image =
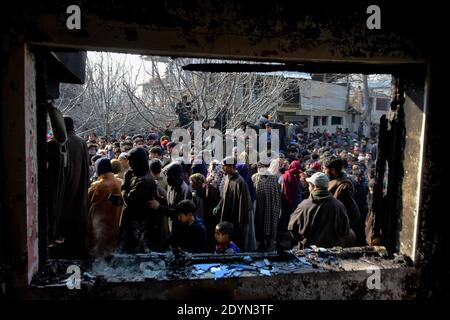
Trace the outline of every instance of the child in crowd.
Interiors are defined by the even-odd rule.
[[[215,231],[215,238],[217,243],[216,248],[216,253],[232,254],[240,252],[239,248],[235,245],[231,239],[231,236],[233,232],[234,227],[232,223],[228,222],[222,222],[217,225]]]
[[[187,252],[194,253],[199,253],[206,252],[206,229],[200,219],[195,217],[196,206],[192,200],[183,200],[176,205],[176,212],[177,218],[181,225],[175,229],[174,229],[171,240],[173,246]]]

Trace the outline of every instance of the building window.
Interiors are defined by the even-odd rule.
[[[322,126],[326,126],[328,123],[328,117],[326,116],[322,116],[321,118]]]
[[[354,114],[352,114],[352,123],[355,123],[356,115]]]
[[[370,97],[369,99],[370,107],[371,105],[373,109],[373,106],[376,106],[376,98],[372,97]]]
[[[389,99],[379,98],[377,98],[376,101],[376,110],[379,111],[388,111],[389,109]]]
[[[331,125],[342,125],[342,117],[338,117],[332,116],[331,119]]]
[[[313,122],[313,126],[319,126],[320,120],[321,117],[319,116],[314,116]]]

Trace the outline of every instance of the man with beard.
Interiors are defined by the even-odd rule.
[[[342,202],[346,209],[351,228],[354,232],[356,236],[355,245],[360,246],[366,245],[364,229],[364,222],[361,217],[358,207],[354,199],[354,187],[351,181],[342,170],[343,168],[342,160],[334,156],[332,156],[325,159],[323,163],[323,172],[330,178],[328,189],[334,197]]]

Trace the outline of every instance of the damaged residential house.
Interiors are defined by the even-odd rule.
[[[366,108],[363,102],[363,91],[359,85],[355,90],[351,90],[350,80],[345,77],[335,79],[332,82],[322,75],[306,75],[295,73],[284,73],[284,77],[294,77],[299,79],[290,90],[284,102],[278,110],[277,114],[280,120],[300,123],[305,131],[311,132],[327,130],[331,132],[335,131],[337,127],[354,132],[358,130],[360,124],[364,119],[364,115]],[[384,115],[388,116],[391,91],[391,83],[390,78],[386,76],[382,81],[372,81],[368,82],[369,92],[369,101],[371,109],[371,123],[379,125],[380,118]]]
[[[308,3],[273,1],[266,4],[236,1],[200,1],[194,6],[187,2],[163,1],[135,6],[125,1],[105,2],[79,1],[81,28],[67,28],[69,1],[23,4],[17,0],[2,19],[1,38],[0,191],[0,295],[10,298],[66,299],[70,298],[163,299],[179,299],[199,297],[241,299],[411,299],[449,297],[449,253],[448,210],[444,194],[444,166],[446,139],[443,111],[446,93],[441,77],[445,60],[438,42],[429,36],[441,32],[440,13],[426,7],[382,5],[381,29],[369,29],[366,24],[368,3],[364,1],[348,6],[333,2]],[[375,216],[373,232],[379,246],[338,249],[312,248],[296,252],[244,253],[221,257],[207,254],[156,254],[118,255],[103,263],[87,260],[51,260],[48,254],[48,206],[49,202],[46,139],[49,106],[58,95],[60,83],[84,83],[86,54],[88,50],[176,57],[212,58],[261,62],[277,62],[280,71],[298,71],[310,74],[391,74],[391,96],[373,96],[373,107],[384,114],[380,121],[373,209]],[[337,115],[316,114],[312,103],[303,103],[300,114],[289,105],[280,110],[279,118],[290,122],[303,115],[313,130],[317,119],[319,128],[338,125],[343,128],[352,116],[343,108],[341,121]],[[383,271],[379,290],[367,285],[368,269],[376,267]],[[241,67],[232,64],[220,66],[220,72],[248,72]],[[215,72],[214,65],[200,65],[191,67],[206,72]],[[414,24],[428,16],[433,17],[432,23]],[[384,176],[389,178],[387,188],[382,188]],[[80,290],[68,290],[68,286],[80,286]]]

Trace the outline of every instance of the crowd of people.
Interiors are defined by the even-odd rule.
[[[301,125],[292,123],[276,123],[264,114],[256,124],[242,123],[241,128],[267,129],[269,145],[276,134],[280,141],[280,150],[270,159],[258,159],[257,163],[249,162],[250,145],[240,155],[235,150],[223,159],[213,159],[207,149],[199,153],[189,150],[190,164],[172,155],[177,143],[161,132],[115,138],[90,134],[84,138],[76,137],[72,120],[65,117],[68,139],[63,149],[52,138],[49,142],[49,187],[52,195],[49,218],[51,246],[60,246],[62,252],[70,256],[87,253],[95,257],[104,257],[114,252],[139,253],[153,251],[163,252],[172,248],[194,253],[232,253],[252,251],[273,251],[278,249],[305,248],[311,245],[323,247],[344,246],[361,246],[370,243],[370,204],[373,190],[377,149],[376,140],[348,130],[305,132]]]

